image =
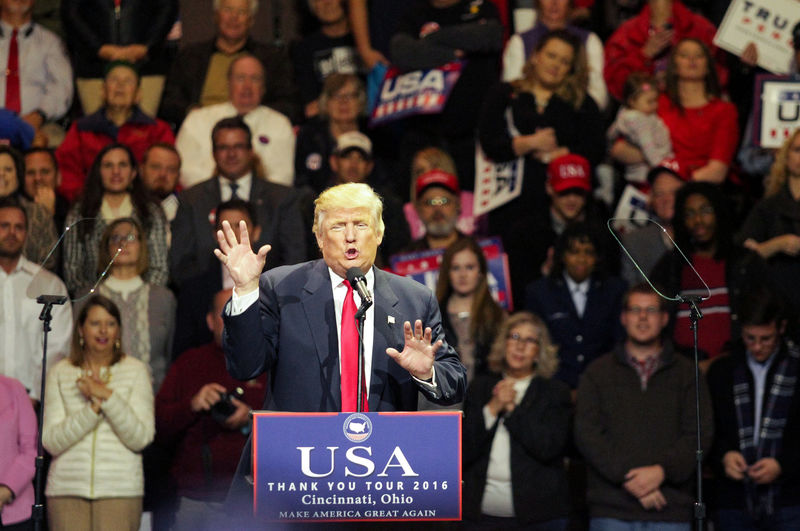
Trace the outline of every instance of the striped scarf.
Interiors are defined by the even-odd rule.
[[[786,349],[786,355],[778,362],[771,385],[764,399],[758,444],[754,444],[754,406],[751,389],[751,377],[746,362],[740,364],[734,369],[733,380],[733,392],[739,431],[739,448],[749,466],[766,457],[774,458],[780,453],[784,430],[798,375],[798,363],[800,352],[793,344]],[[766,485],[757,485],[746,477],[744,482],[746,494],[747,510],[756,519],[774,514],[774,502],[779,486],[776,482]]]

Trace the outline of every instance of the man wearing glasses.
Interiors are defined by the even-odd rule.
[[[171,225],[172,241],[170,252],[170,271],[172,281],[180,287],[184,282],[209,270],[214,260],[212,252],[215,246],[213,230],[216,224],[216,208],[221,202],[236,199],[251,202],[256,214],[255,224],[261,227],[261,235],[255,243],[259,246],[269,242],[273,249],[266,263],[267,269],[280,265],[294,264],[306,260],[308,231],[297,206],[298,193],[292,188],[268,181],[261,177],[258,168],[258,159],[253,148],[253,137],[244,117],[224,118],[215,124],[210,135],[215,170],[212,178],[183,191],[178,197],[179,207]]]
[[[424,236],[413,242],[403,252],[413,252],[431,249],[445,248],[465,235],[456,229],[458,219],[461,212],[460,195],[460,189],[457,177],[440,169],[432,169],[420,175],[416,181],[416,211],[425,228]]]
[[[715,524],[720,529],[763,530],[800,529],[800,483],[797,479],[800,468],[800,412],[798,368],[800,364],[800,352],[795,344],[786,338],[787,316],[784,306],[773,293],[758,290],[748,294],[740,312],[741,338],[731,354],[714,362],[709,370],[708,381],[713,400],[716,437],[710,460],[715,472],[719,503]]]
[[[610,353],[594,361],[584,373],[578,387],[575,426],[575,440],[588,465],[587,501],[589,506],[592,530],[609,530],[658,529],[662,531],[687,531],[691,530],[696,435],[694,367],[689,359],[677,354],[663,332],[669,320],[666,304],[646,283],[629,288],[625,296],[621,320],[628,337]],[[703,448],[708,450],[712,439],[711,407],[707,389],[701,380],[701,424]]]

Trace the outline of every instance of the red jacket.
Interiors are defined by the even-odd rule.
[[[70,127],[63,142],[56,151],[56,157],[62,177],[62,181],[59,192],[72,202],[82,193],[84,183],[96,156],[104,147],[114,142],[119,142],[130,147],[138,161],[150,145],[159,142],[174,143],[174,134],[166,122],[151,118],[136,106],[132,115],[121,127],[117,127],[105,115],[105,110],[101,109],[95,113],[80,119]]]
[[[609,92],[618,100],[622,100],[623,88],[628,75],[634,72],[654,73],[656,64],[642,54],[642,48],[649,38],[650,22],[650,7],[646,4],[637,16],[624,22],[609,38],[605,46],[605,57],[604,76]],[[688,10],[680,1],[674,0],[671,21],[674,30],[673,45],[682,39],[687,37],[699,39],[710,48],[715,61],[720,83],[723,88],[727,85],[728,72],[724,64],[724,53],[711,44],[717,28],[705,18]]]

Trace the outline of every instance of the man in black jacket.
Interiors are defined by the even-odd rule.
[[[772,293],[760,290],[748,294],[741,310],[741,338],[732,354],[713,363],[707,376],[713,401],[716,436],[710,461],[716,473],[716,524],[720,529],[765,530],[800,529],[800,396],[797,373],[800,362],[800,349],[785,338],[786,320],[782,305]]]

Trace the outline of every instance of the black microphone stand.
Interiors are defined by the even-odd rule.
[[[36,298],[37,303],[44,305],[39,317],[43,324],[43,348],[40,391],[40,405],[38,419],[37,448],[37,456],[35,462],[35,499],[32,508],[32,515],[35,531],[43,531],[44,517],[43,492],[44,482],[43,474],[44,468],[44,450],[42,440],[43,419],[45,410],[46,374],[47,346],[48,333],[51,331],[52,309],[54,305],[64,305],[68,297],[61,295],[41,295]]]
[[[706,507],[703,499],[702,476],[702,468],[703,454],[701,438],[700,389],[699,353],[698,344],[698,322],[703,316],[698,304],[703,300],[700,296],[690,296],[678,295],[679,302],[688,304],[690,308],[690,327],[693,332],[694,362],[695,374],[695,394],[696,416],[696,473],[697,499],[694,505],[694,517],[697,523],[697,530],[702,531],[703,527],[703,522],[706,517]]]
[[[363,397],[362,389],[364,385],[364,353],[363,332],[366,313],[369,308],[373,304],[371,300],[362,299],[361,305],[354,317],[355,317],[359,340],[358,343],[358,363],[357,390],[357,412],[363,412],[362,396]]]

